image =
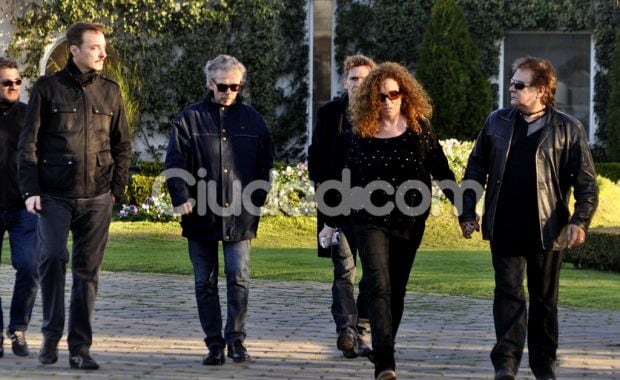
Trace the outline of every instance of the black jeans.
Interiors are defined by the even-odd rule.
[[[415,226],[413,235],[411,239],[404,239],[394,235],[388,230],[369,224],[356,225],[355,229],[361,261],[368,288],[368,310],[371,327],[372,342],[376,373],[386,369],[395,369],[394,350],[394,344],[403,313],[406,288],[411,270],[424,230],[424,222]]]
[[[43,309],[42,333],[46,340],[57,341],[62,337],[65,319],[65,285],[66,265],[69,260],[67,245],[69,230],[73,236],[72,265],[73,283],[72,287],[67,341],[70,353],[87,352],[92,344],[92,332],[91,321],[97,292],[99,273],[107,241],[112,212],[113,198],[108,193],[96,197],[77,199],[47,196],[43,196],[37,232],[37,247],[40,253],[39,271]]]
[[[367,290],[365,280],[363,277],[359,283],[357,302],[355,296],[355,286],[357,247],[353,225],[349,222],[339,224],[340,234],[340,243],[338,247],[333,249],[332,258],[334,278],[332,288],[332,315],[336,325],[337,332],[349,329],[353,331],[357,331],[358,319],[368,319]]]
[[[528,337],[529,364],[535,374],[541,369],[545,369],[555,362],[558,345],[558,316],[557,305],[560,268],[563,256],[561,251],[547,251],[540,248],[527,248],[502,245],[492,241],[491,246],[493,266],[495,271],[495,288],[493,308],[494,321],[497,341],[491,353],[491,359],[496,369],[507,367],[517,372],[522,357],[526,336]],[[524,273],[527,273],[529,301],[529,316],[527,310],[523,285]]]
[[[10,321],[7,329],[9,334],[18,331],[25,331],[29,324],[38,289],[37,266],[38,259],[34,244],[38,216],[29,213],[24,208],[13,211],[0,211],[0,252],[4,233],[8,231],[11,254],[11,265],[16,269],[14,286],[10,309]],[[0,335],[4,328],[1,300],[0,301]]]

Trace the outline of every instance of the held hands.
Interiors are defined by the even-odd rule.
[[[34,214],[38,214],[41,210],[41,197],[39,196],[30,196],[32,197],[28,197],[25,201],[26,208],[28,212]]]
[[[330,246],[332,243],[335,232],[336,234],[336,229],[329,226],[325,224],[323,228],[319,233],[318,236],[320,244],[322,248],[326,248]]]
[[[585,230],[581,227],[575,224],[569,224],[567,227],[567,248],[572,248],[580,246],[584,244],[586,235]]]
[[[178,206],[174,207],[173,208],[173,212],[182,215],[187,215],[192,213],[193,207],[192,203],[188,201]]]
[[[463,237],[470,240],[474,231],[480,231],[480,227],[479,222],[480,218],[477,214],[475,220],[471,221],[469,221],[461,222],[460,225],[462,232]]]

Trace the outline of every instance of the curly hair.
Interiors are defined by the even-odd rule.
[[[422,86],[404,66],[391,62],[386,62],[379,65],[369,73],[367,78],[363,82],[352,102],[352,117],[354,128],[354,132],[364,138],[371,137],[379,131],[379,124],[381,116],[380,88],[384,80],[390,78],[398,83],[401,96],[401,113],[407,119],[407,127],[418,134],[422,131],[421,123],[428,123],[432,115],[432,106],[430,98]]]
[[[532,79],[529,85],[536,86],[545,86],[545,94],[542,96],[541,101],[545,106],[556,106],[555,94],[557,86],[557,79],[555,69],[549,60],[536,57],[527,56],[525,57],[519,58],[512,64],[513,73],[519,69],[530,70],[532,73]]]

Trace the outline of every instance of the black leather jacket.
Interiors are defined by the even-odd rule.
[[[25,207],[19,188],[18,174],[17,169],[17,150],[18,140],[20,132],[23,127],[26,110],[26,104],[19,102],[5,108],[0,104],[0,178],[2,178],[2,184],[0,187],[0,211],[11,211],[18,210]]]
[[[566,227],[568,223],[578,225],[586,230],[598,205],[598,188],[595,171],[584,128],[578,120],[553,108],[549,108],[546,121],[536,153],[537,186],[541,241],[544,249],[559,250],[566,247]],[[476,181],[486,188],[482,226],[483,237],[488,240],[493,240],[494,217],[512,137],[517,112],[516,108],[507,108],[492,112],[488,117],[482,130],[470,155],[464,178]],[[474,220],[475,216],[475,205],[477,200],[472,191],[466,191],[464,197],[464,212],[459,218],[461,222]],[[569,197],[572,186],[575,202],[573,216],[569,212]]]
[[[239,96],[233,105],[226,107],[212,102],[212,92],[209,92],[205,101],[188,106],[177,117],[169,131],[169,142],[165,161],[166,169],[182,169],[188,172],[191,180],[171,171],[167,172],[167,183],[174,207],[193,199],[197,202],[191,214],[182,216],[183,236],[198,240],[214,240],[235,241],[246,240],[255,238],[260,217],[244,207],[235,215],[233,205],[243,205],[237,190],[245,190],[248,185],[256,180],[268,181],[273,162],[271,138],[264,120],[258,112],[250,106],[242,104]],[[253,205],[259,207],[265,203],[267,195],[266,190],[257,190],[251,193]],[[230,208],[232,215],[214,212],[213,205],[208,204],[207,198],[217,202],[216,206]]]
[[[31,93],[25,124],[19,143],[19,168],[22,194],[25,199],[34,195],[46,194],[71,198],[87,198],[110,192],[120,201],[124,190],[131,158],[130,139],[119,86],[116,82],[104,76],[93,73],[84,78],[71,61],[64,70],[38,79]]]

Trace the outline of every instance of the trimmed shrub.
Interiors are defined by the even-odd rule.
[[[155,177],[160,175],[165,169],[164,163],[159,161],[141,161],[139,165],[140,169],[140,174],[144,176],[151,176]]]
[[[575,268],[582,269],[592,269],[617,272],[620,272],[620,228],[601,228],[591,230],[584,245],[575,249],[566,250],[564,257],[564,261],[573,264]]]
[[[595,164],[597,175],[610,179],[612,182],[616,182],[620,181],[620,162],[603,162]]]

